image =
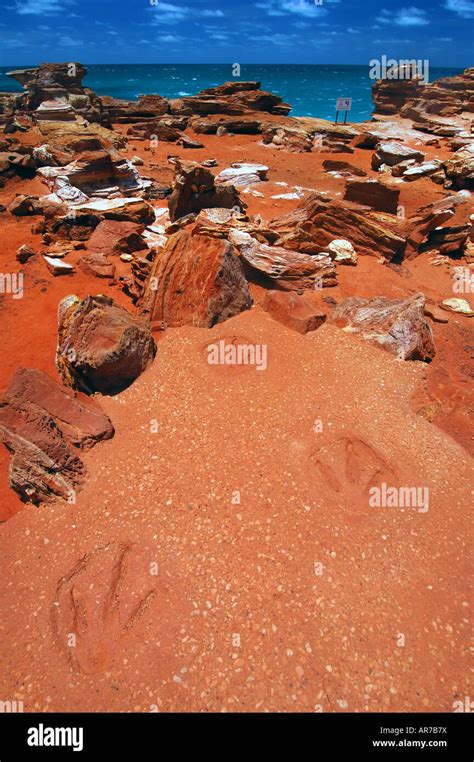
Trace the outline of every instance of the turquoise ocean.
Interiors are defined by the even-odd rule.
[[[300,65],[274,64],[242,65],[239,79],[233,77],[232,65],[220,64],[155,64],[85,65],[88,71],[83,83],[101,95],[109,95],[116,98],[135,100],[142,94],[154,93],[171,98],[195,94],[204,89],[235,79],[260,81],[263,89],[276,93],[293,106],[291,116],[309,116],[331,119],[335,117],[335,102],[337,97],[352,97],[352,107],[347,121],[358,122],[368,119],[373,109],[371,90],[373,82],[369,77],[369,66],[327,65]],[[29,68],[35,64],[0,68],[0,92],[21,91],[21,86],[4,74],[11,69]],[[430,81],[459,73],[462,69],[431,67],[429,77]]]

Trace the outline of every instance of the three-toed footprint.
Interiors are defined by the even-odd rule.
[[[95,549],[81,558],[71,571],[60,579],[52,609],[53,626],[60,645],[65,648],[74,668],[86,674],[100,673],[109,666],[118,643],[137,623],[152,603],[156,595],[156,579],[150,570],[150,561],[134,551],[134,546],[112,543]]]
[[[313,484],[324,485],[332,492],[341,496],[348,508],[356,508],[364,504],[368,506],[369,491],[371,487],[378,486],[383,482],[393,484],[396,477],[396,470],[380,452],[358,435],[352,434],[341,434],[332,437],[311,450],[308,460],[308,467]]]

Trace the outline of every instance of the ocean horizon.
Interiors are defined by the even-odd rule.
[[[359,122],[369,119],[373,111],[371,88],[374,80],[369,78],[369,65],[307,64],[241,64],[240,77],[233,77],[233,64],[89,64],[85,63],[88,72],[83,81],[84,85],[92,89],[99,95],[134,101],[141,95],[155,93],[168,98],[176,98],[193,95],[206,88],[213,87],[232,80],[257,80],[261,82],[262,89],[276,93],[292,106],[291,116],[310,116],[332,120],[335,116],[335,104],[338,97],[352,98],[352,108],[348,115],[348,122]],[[21,85],[5,75],[7,71],[25,68],[32,68],[38,64],[0,66],[0,92],[22,92]],[[429,82],[463,72],[462,68],[432,66],[429,73]]]

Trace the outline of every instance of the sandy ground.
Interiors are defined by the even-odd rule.
[[[0,449],[0,502],[3,519],[11,517],[0,532],[2,567],[1,622],[2,695],[25,701],[25,711],[452,711],[452,703],[468,694],[467,675],[470,460],[468,353],[472,340],[468,318],[450,315],[448,324],[433,323],[437,354],[432,364],[404,363],[328,325],[304,337],[288,330],[261,311],[261,290],[253,285],[254,308],[211,330],[176,328],[159,337],[157,361],[127,392],[100,401],[116,427],[116,436],[84,456],[91,476],[74,505],[23,506],[7,485],[8,454]],[[322,173],[323,159],[343,159],[369,170],[371,151],[356,150],[356,154],[289,154],[259,145],[257,136],[199,136],[206,149],[187,151],[162,143],[153,157],[141,141],[130,141],[128,154],[145,158],[143,173],[170,182],[174,169],[165,161],[168,153],[198,160],[215,156],[221,169],[238,160],[267,163],[270,181],[257,187],[265,198],[245,197],[250,211],[269,219],[298,203],[270,198],[297,185],[342,194],[345,180]],[[132,306],[120,288],[78,272],[67,278],[52,278],[39,256],[25,266],[25,299],[0,298],[2,335],[1,392],[19,365],[36,367],[55,376],[56,306],[65,294],[107,293],[124,306]],[[432,266],[424,255],[406,264],[410,276],[405,278],[373,257],[360,257],[356,268],[338,268],[339,286],[323,291],[338,301],[351,295],[402,297],[421,290],[434,302],[453,295],[449,269]],[[222,337],[268,346],[268,369],[209,367],[206,346]],[[429,487],[428,511],[369,507],[366,485],[381,482]],[[1,213],[0,271],[17,271],[15,252],[23,242],[40,248],[41,238],[29,231],[36,218],[15,218]],[[406,214],[446,193],[428,179],[401,186]],[[428,383],[444,405],[434,424],[415,413],[417,397]],[[37,181],[11,181],[0,192],[0,203],[7,204],[16,192],[45,193],[44,185]],[[427,148],[427,155],[442,155],[441,149]],[[470,212],[461,207],[456,222]]]

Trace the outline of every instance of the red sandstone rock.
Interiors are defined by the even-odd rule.
[[[319,193],[312,193],[293,211],[272,220],[269,226],[278,236],[277,245],[311,254],[318,254],[333,240],[340,237],[342,230],[345,238],[351,242],[358,254],[367,254],[373,256],[381,256],[388,260],[403,253],[405,246],[405,238],[397,232],[395,223],[389,227],[385,218],[375,212],[368,212],[367,208],[350,202],[331,199]]]
[[[372,93],[375,106],[375,113],[388,114],[395,114],[415,120],[425,129],[434,130],[443,118],[458,116],[464,112],[474,112],[474,69],[471,68],[456,76],[440,79],[428,84],[423,84],[420,80],[418,75],[405,77],[400,74],[410,74],[401,70],[397,73],[396,78],[376,81],[373,86]]]
[[[144,228],[131,222],[108,220],[103,220],[95,229],[88,241],[88,251],[95,252],[107,255],[118,255],[124,253],[130,253],[142,250],[147,248],[145,241],[140,234]]]
[[[326,315],[318,310],[308,299],[293,292],[288,292],[271,290],[266,292],[262,305],[263,309],[267,312],[275,319],[299,333],[304,334],[315,330],[321,326],[326,319]]]
[[[249,269],[249,278],[260,280],[263,278],[265,285],[271,284],[285,290],[300,290],[335,286],[337,282],[335,266],[328,255],[324,254],[311,256],[304,253],[279,246],[271,246],[260,242],[247,233],[239,230],[233,230],[229,236],[229,240],[238,248],[241,258]]]
[[[61,301],[58,311],[58,345],[56,362],[59,373],[65,384],[84,391],[89,394],[96,392],[112,394],[122,390],[131,384],[152,362],[156,353],[156,346],[149,327],[146,323],[115,304],[112,299],[104,296],[89,296],[82,301],[75,296],[69,296]]]
[[[352,164],[348,162],[340,160],[332,160],[328,159],[323,161],[323,167],[326,172],[336,172],[344,176],[349,176],[353,175],[360,176],[367,176],[367,172],[363,169]]]
[[[462,147],[455,152],[452,157],[445,162],[444,166],[447,177],[451,180],[455,188],[470,189],[474,189],[474,141],[467,145]]]
[[[216,187],[214,177],[210,170],[194,162],[178,161],[175,166],[175,172],[174,189],[169,199],[169,209],[170,219],[174,221],[191,213],[197,213],[205,208],[217,207],[232,208],[236,207],[242,211],[246,208],[244,204],[240,199],[237,190],[231,185]]]
[[[453,217],[455,208],[458,204],[462,203],[463,199],[456,196],[448,196],[418,209],[416,213],[410,217],[402,227],[405,236],[407,240],[405,252],[405,258],[411,258],[420,254],[420,248],[427,240],[432,231],[439,226]]]
[[[356,297],[349,298],[337,306],[327,320],[351,333],[357,333],[365,340],[378,345],[395,355],[402,360],[416,360],[429,361],[436,355],[431,327],[424,317],[425,299],[424,294],[417,294],[404,300],[393,300],[382,297],[367,299]]]
[[[356,202],[370,207],[377,211],[396,214],[399,202],[400,190],[398,187],[388,185],[377,180],[372,179],[367,181],[353,180],[348,180],[345,187],[344,200]]]
[[[154,263],[141,306],[141,313],[153,322],[161,322],[164,327],[187,325],[210,327],[250,308],[252,302],[242,270],[242,266],[231,245],[226,241],[220,239],[194,235],[185,230],[173,236]]]
[[[170,142],[176,142],[181,135],[181,132],[177,129],[171,126],[167,125],[165,121],[161,120],[150,120],[145,122],[139,122],[132,125],[127,131],[127,135],[134,137],[135,136],[150,139],[152,136],[161,141]]]
[[[99,253],[91,253],[80,258],[77,263],[78,267],[84,272],[99,278],[114,278],[116,269],[114,264],[103,254]]]
[[[86,471],[84,465],[71,445],[83,449],[89,449],[99,441],[111,438],[114,432],[111,422],[96,403],[83,395],[76,395],[62,387],[45,374],[37,370],[19,368],[13,378],[4,398],[0,403],[0,439],[13,456],[10,468],[10,484],[23,500],[37,503],[58,496],[73,502],[75,491],[83,482]]]
[[[372,155],[372,168],[376,170],[382,165],[393,166],[407,160],[413,160],[420,162],[424,160],[425,156],[422,152],[394,141],[388,141],[386,142],[380,142],[375,153]]]

